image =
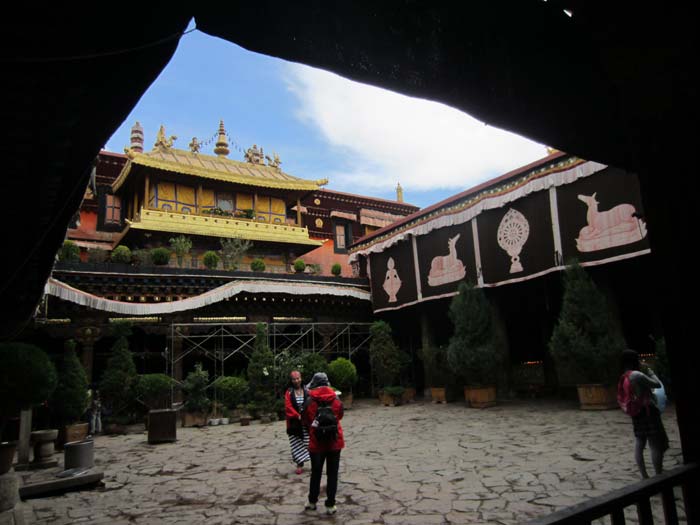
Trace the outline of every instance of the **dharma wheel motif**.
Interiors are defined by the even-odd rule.
[[[511,256],[511,262],[510,273],[514,273],[523,271],[519,256],[521,251],[529,236],[529,223],[523,214],[516,210],[511,208],[505,215],[500,224],[497,233],[497,238],[499,246]]]

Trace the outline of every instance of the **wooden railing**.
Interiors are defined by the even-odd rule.
[[[650,498],[660,493],[666,525],[679,523],[673,487],[681,487],[686,517],[688,524],[700,523],[698,512],[700,508],[700,465],[691,463],[673,469],[647,480],[641,481],[599,497],[593,498],[583,503],[560,510],[544,517],[529,521],[527,525],[570,525],[588,524],[597,519],[609,516],[611,525],[625,525],[624,508],[634,505],[637,507],[637,514],[640,525],[649,525],[654,524],[652,513]]]

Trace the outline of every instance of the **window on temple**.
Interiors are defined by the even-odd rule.
[[[106,198],[105,223],[110,224],[120,224],[121,220],[121,202],[120,197],[108,194],[107,193]]]
[[[149,201],[150,206],[166,211],[173,211],[185,213],[191,213],[196,206],[195,188],[189,186],[167,182],[159,182],[153,185],[153,192],[150,196]]]
[[[223,211],[230,212],[234,212],[234,194],[226,192],[217,192],[216,197],[217,207]]]
[[[346,224],[335,224],[335,248],[339,250],[344,250],[347,248],[346,243]]]
[[[285,202],[281,199],[264,196],[258,196],[255,210],[257,219],[265,222],[282,223],[286,220],[286,207]],[[279,219],[278,221],[274,219]]]

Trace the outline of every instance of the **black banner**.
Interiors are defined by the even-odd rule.
[[[616,168],[607,168],[599,172],[569,185],[557,187],[557,198],[563,257],[565,262],[575,257],[582,263],[623,256],[627,253],[635,252],[649,248],[646,225],[643,213],[639,185],[636,175]]]
[[[551,268],[555,265],[551,214],[550,209],[549,195],[547,191],[539,191],[497,209],[485,211],[477,217],[479,245],[484,283],[489,284],[526,277]]]
[[[417,300],[417,292],[411,240],[404,240],[379,253],[370,253],[371,291],[374,310],[396,307]]]
[[[460,282],[466,280],[476,285],[476,270],[471,222],[467,222],[456,226],[446,227],[416,238],[421,291],[423,297],[433,297],[448,294],[456,291]]]

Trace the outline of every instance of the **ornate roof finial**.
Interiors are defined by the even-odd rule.
[[[549,146],[546,147],[547,153],[549,155],[556,153],[561,151],[557,149]]]
[[[134,125],[131,129],[130,142],[130,150],[137,153],[143,153],[144,137],[143,128],[137,120]]]
[[[266,160],[267,158],[268,166],[269,166],[279,171],[280,169],[281,161],[279,157],[276,153],[273,152],[273,158],[267,155],[265,155]]]
[[[194,153],[199,153],[200,151],[201,145],[196,137],[193,137],[192,140],[189,145],[190,151]]]
[[[177,136],[172,135],[167,139],[165,135],[165,130],[163,125],[161,125],[157,134],[156,143],[155,141],[154,148],[164,149],[168,149],[172,147],[173,143],[177,138]]]
[[[262,148],[258,149],[257,145],[255,143],[252,147],[247,149],[244,155],[246,161],[250,163],[257,164],[263,164],[264,166],[263,153]]]
[[[223,120],[220,120],[219,130],[218,133],[219,133],[217,141],[215,145],[214,152],[217,155],[221,157],[225,157],[229,155],[230,151],[226,133]]]
[[[397,183],[396,191],[397,201],[397,202],[402,203],[404,202],[403,195],[403,189],[400,184],[401,183]]]

